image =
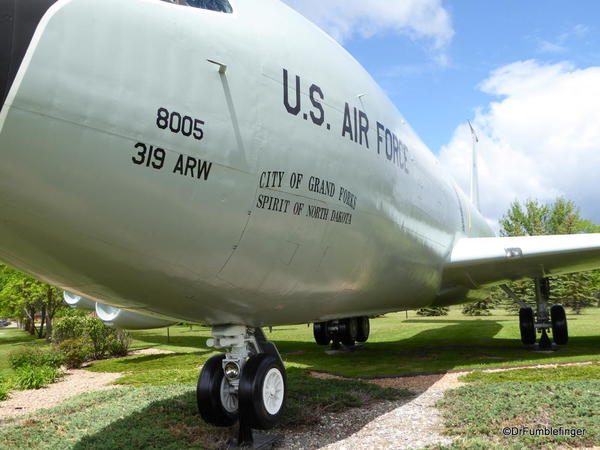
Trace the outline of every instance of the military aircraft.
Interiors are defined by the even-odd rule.
[[[313,322],[316,343],[352,345],[369,337],[369,316],[413,308],[464,302],[469,291],[522,278],[534,279],[538,299],[536,311],[524,305],[519,316],[523,343],[534,344],[540,332],[544,341],[550,329],[557,345],[568,343],[566,315],[562,306],[548,306],[550,275],[600,268],[600,234],[533,237],[496,237],[477,208],[450,177],[367,72],[329,36],[278,0],[18,0],[0,0],[0,83],[2,106],[0,117],[0,260],[64,289],[71,305],[96,308],[106,322],[127,328],[162,326],[179,321],[204,323],[213,328],[207,345],[225,352],[208,360],[200,373],[197,392],[200,414],[210,424],[228,426],[241,417],[255,429],[269,429],[281,418],[286,392],[285,369],[275,346],[267,340],[259,327]]]

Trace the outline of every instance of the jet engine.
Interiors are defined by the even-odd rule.
[[[147,316],[137,313],[106,305],[100,303],[96,303],[95,309],[98,317],[108,326],[131,330],[150,329],[166,327],[175,324],[176,322]]]
[[[101,319],[107,326],[131,330],[160,328],[170,326],[177,322],[151,317],[103,304],[69,292],[64,291],[63,297],[66,303],[73,308],[92,311],[96,312],[97,317]]]
[[[96,302],[72,293],[65,291],[64,290],[63,295],[64,301],[71,307],[73,308],[92,311],[95,311],[96,306]]]

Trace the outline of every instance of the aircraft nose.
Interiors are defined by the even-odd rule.
[[[0,105],[3,105],[30,43],[36,28],[45,13],[56,0],[0,0]]]

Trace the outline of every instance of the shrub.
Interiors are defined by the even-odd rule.
[[[108,351],[109,355],[114,356],[127,356],[130,344],[130,336],[126,331],[122,330],[117,330],[113,337],[110,343]]]
[[[449,308],[445,307],[433,306],[429,307],[420,309],[417,311],[417,315],[424,316],[443,316],[448,315],[449,311]]]
[[[89,338],[80,338],[78,339],[69,339],[62,342],[58,345],[59,350],[61,351],[64,357],[64,363],[68,369],[79,368],[85,362],[92,359],[93,352],[92,345]]]
[[[86,328],[86,332],[92,342],[93,354],[94,359],[100,359],[107,355],[109,351],[110,343],[114,334],[115,334],[117,330],[106,326],[100,319],[94,318],[87,318],[94,320],[89,320]]]
[[[126,355],[130,344],[130,338],[126,331],[108,327],[98,318],[90,316],[83,317],[66,317],[58,321],[55,326],[52,339],[54,343],[60,344],[65,341],[83,339],[88,342],[91,350],[91,355],[86,359],[101,359],[107,355],[118,356],[122,356]],[[75,357],[73,362],[78,359],[77,355],[72,355]]]
[[[485,301],[476,302],[467,304],[463,307],[462,314],[472,316],[490,316],[491,312],[488,303]]]
[[[52,338],[52,342],[58,344],[64,341],[80,338],[84,335],[87,324],[87,316],[82,317],[80,316],[69,316],[57,320],[53,326]]]
[[[64,360],[62,353],[58,349],[51,347],[25,346],[12,351],[9,354],[9,361],[12,368],[17,369],[24,366],[45,366],[53,368],[58,368],[63,364]]]
[[[18,389],[38,389],[56,381],[61,376],[61,372],[57,368],[46,366],[34,366],[26,364],[16,369],[16,381]]]

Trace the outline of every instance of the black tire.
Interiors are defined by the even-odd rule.
[[[525,308],[521,308],[519,312],[519,322],[520,328],[521,340],[524,345],[534,345],[536,341],[536,334],[534,316],[533,309],[529,307]]]
[[[322,322],[318,323],[313,323],[313,330],[314,338],[317,344],[324,346],[328,345],[331,341],[331,337],[328,331],[327,322]]]
[[[199,375],[196,394],[197,398],[197,403],[199,412],[204,421],[212,425],[222,427],[229,427],[236,423],[238,419],[238,412],[233,413],[226,410],[223,405],[221,399],[221,387],[224,377],[222,362],[225,357],[224,353],[212,357],[205,363]]]
[[[357,318],[357,333],[356,342],[367,342],[370,332],[370,322],[368,317],[363,317]]]
[[[281,417],[284,409],[287,394],[285,370],[278,358],[270,354],[261,353],[250,357],[244,366],[242,372],[239,385],[239,410],[250,427],[255,429],[266,430],[275,426]],[[283,383],[283,397],[279,409],[275,410],[269,411],[269,406],[265,404],[264,397],[265,393],[263,392],[266,379],[271,376],[272,371],[278,372]]]
[[[568,334],[568,329],[566,313],[562,305],[555,305],[551,307],[551,317],[553,338],[554,342],[558,345],[567,345],[569,337]]]
[[[357,338],[358,326],[356,318],[350,318],[350,319],[339,320],[339,326],[340,332],[339,336],[341,341],[345,346],[350,347],[354,345]]]

